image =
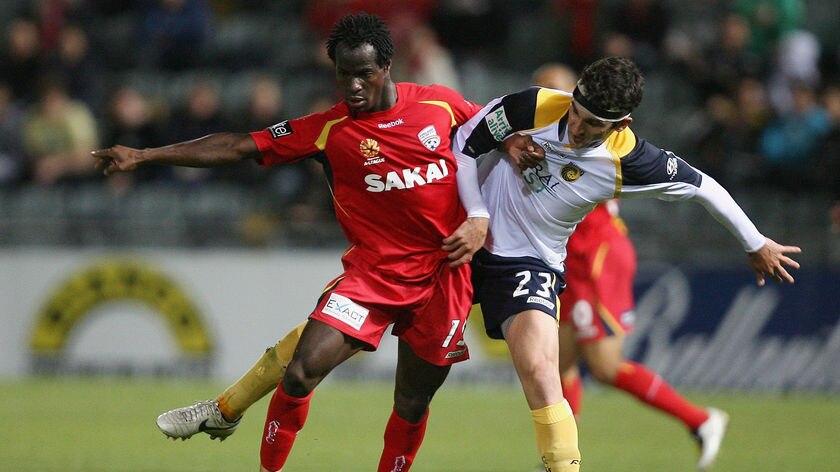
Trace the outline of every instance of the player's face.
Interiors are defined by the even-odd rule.
[[[612,132],[624,129],[631,121],[629,117],[619,122],[611,122],[603,121],[597,118],[588,111],[573,101],[569,112],[568,125],[569,146],[572,148],[583,148],[604,141]]]
[[[336,79],[343,95],[343,99],[352,113],[381,111],[390,108],[394,104],[389,102],[389,96],[386,92],[386,88],[390,81],[390,62],[381,67],[376,64],[376,51],[372,45],[364,44],[354,49],[349,49],[341,43],[336,46],[335,64],[336,74]]]

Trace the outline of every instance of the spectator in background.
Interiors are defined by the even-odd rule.
[[[104,105],[104,96],[106,75],[102,66],[91,52],[87,33],[78,24],[69,24],[64,26],[59,35],[57,47],[48,58],[47,67],[51,73],[63,76],[67,81],[68,92],[72,98],[82,100],[97,115],[101,115]]]
[[[511,15],[522,9],[527,9],[530,2],[524,0],[517,2],[507,2],[500,0],[439,0],[429,20],[430,25],[437,31],[441,42],[458,60],[478,60],[488,62],[500,59],[499,51],[506,42],[510,33]]]
[[[306,163],[299,163],[266,169],[262,169],[247,162],[241,162],[224,175],[234,181],[254,184],[265,184],[270,194],[271,203],[279,210],[283,208],[300,193],[304,191],[304,183],[306,179]],[[244,116],[243,131],[263,129],[278,123],[286,119],[283,98],[283,89],[279,81],[268,75],[257,75],[252,80],[246,109],[239,116]]]
[[[437,34],[434,29],[425,24],[419,24],[405,34],[405,42],[401,49],[406,52],[394,63],[392,74],[401,81],[414,82],[423,85],[437,84],[446,86],[455,90],[461,90],[459,77],[452,53],[439,42]]]
[[[284,118],[283,101],[283,89],[279,81],[267,74],[259,74],[254,76],[250,82],[250,93],[247,100],[246,108],[241,115],[244,119],[242,125],[244,129],[252,130],[267,127],[280,121]]]
[[[750,34],[750,25],[743,16],[732,13],[725,16],[718,26],[717,40],[703,50],[693,49],[688,58],[683,58],[683,62],[687,69],[687,77],[691,80],[699,95],[703,101],[715,94],[722,93],[733,97],[739,85],[740,80],[745,77],[760,77],[766,68],[765,59],[749,49]]]
[[[649,70],[657,64],[665,37],[670,27],[669,13],[659,0],[625,0],[611,16],[612,20],[612,30],[623,35],[632,42],[632,52],[630,56],[644,70]]]
[[[552,5],[555,13],[559,19],[568,20],[569,41],[568,50],[568,61],[571,66],[579,68],[589,62],[595,54],[598,47],[596,40],[598,0],[552,0]]]
[[[609,31],[603,35],[601,43],[602,55],[606,57],[611,56],[617,57],[632,58],[634,54],[634,45],[632,40],[624,34],[613,31]]]
[[[27,165],[23,142],[23,132],[24,112],[13,100],[12,88],[7,83],[0,81],[0,187],[9,187],[22,181],[27,173]]]
[[[531,83],[540,86],[553,88],[570,92],[577,86],[577,75],[571,67],[562,63],[545,63],[533,71]]]
[[[759,142],[765,127],[773,116],[764,84],[756,78],[746,77],[740,79],[735,87],[734,96],[723,92],[710,95],[705,101],[705,108],[698,123],[694,127],[702,130],[694,139],[698,166],[728,187],[739,187],[760,181],[762,161],[759,151]]]
[[[39,101],[28,110],[24,125],[24,141],[35,182],[42,184],[50,184],[87,178],[94,175],[94,170],[90,164],[89,151],[99,145],[97,124],[91,111],[83,102],[71,99],[61,78],[54,76],[48,76],[42,81],[40,88]]]
[[[228,125],[223,117],[220,100],[220,94],[218,86],[209,79],[199,78],[192,86],[188,92],[185,102],[174,110],[169,121],[169,131],[166,141],[171,142],[177,142],[195,139],[228,129]],[[184,167],[176,167],[170,169],[177,181],[185,183],[193,183],[209,179],[221,172],[217,169]]]
[[[4,81],[11,86],[14,99],[27,105],[35,101],[37,93],[36,86],[37,78],[42,76],[44,68],[38,29],[36,23],[26,18],[17,18],[9,23],[5,32],[6,39],[0,59],[0,80]]]
[[[775,110],[781,114],[790,113],[796,107],[794,93],[795,88],[790,85],[796,81],[814,89],[820,86],[821,76],[818,65],[821,57],[821,45],[813,33],[803,30],[796,30],[787,34],[778,42],[776,50],[772,57],[772,65],[770,69],[767,84],[770,100]]]
[[[140,7],[141,13],[137,44],[140,52],[141,64],[153,67],[159,67],[169,70],[184,70],[200,65],[206,54],[209,44],[212,13],[205,0],[145,0]]]
[[[165,122],[164,110],[152,102],[134,87],[127,85],[121,85],[111,94],[103,122],[104,135],[107,141],[141,149],[149,147],[156,147],[164,144],[163,126]],[[108,179],[107,184],[115,194],[123,194],[137,182],[153,180],[161,177],[166,172],[165,168],[152,166],[130,174],[118,174],[115,179]]]
[[[93,4],[100,3],[95,1],[75,0],[39,0],[33,3],[32,12],[39,26],[42,48],[47,54],[51,54],[58,48],[63,40],[61,36],[68,25],[82,20],[88,17]]]
[[[732,7],[734,12],[742,16],[749,23],[751,32],[750,43],[750,49],[759,56],[768,57],[772,54],[777,42],[788,33],[800,28],[804,7],[802,0],[736,0]]]
[[[405,0],[397,2],[390,0],[308,0],[303,13],[303,17],[310,28],[321,38],[327,38],[335,22],[347,14],[362,11],[379,16],[389,25],[395,45],[403,43],[413,28],[428,22],[438,0]]]
[[[769,123],[762,133],[760,140],[760,150],[764,160],[765,182],[778,188],[793,191],[799,191],[811,188],[818,177],[814,175],[816,154],[819,148],[820,142],[828,133],[830,129],[829,117],[825,109],[820,105],[816,91],[808,84],[801,82],[794,82],[791,87],[794,107],[790,113],[780,115]]]
[[[821,187],[831,195],[833,202],[829,215],[832,230],[836,233],[840,233],[840,84],[834,83],[827,85],[822,93],[822,103],[830,120],[830,126],[819,152],[817,153],[818,157],[817,172],[822,178]]]

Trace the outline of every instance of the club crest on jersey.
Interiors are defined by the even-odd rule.
[[[379,163],[384,162],[384,158],[379,156],[380,150],[379,144],[375,139],[367,138],[360,142],[360,152],[366,159],[364,165],[366,166]]]
[[[584,173],[584,171],[573,163],[568,163],[562,167],[561,172],[561,176],[565,181],[570,182],[574,182],[578,180]]]
[[[497,141],[501,142],[513,129],[507,118],[503,107],[501,107],[487,114],[484,119],[490,132]]]
[[[435,151],[440,144],[441,143],[441,139],[433,125],[429,125],[422,129],[417,135],[422,145],[431,151]]]
[[[274,139],[293,134],[293,131],[287,119],[286,120],[271,126],[268,129]]]

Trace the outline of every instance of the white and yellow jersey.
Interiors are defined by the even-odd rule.
[[[614,198],[649,197],[667,200],[693,199],[702,204],[737,237],[746,251],[755,251],[765,243],[764,238],[730,196],[718,183],[671,152],[658,148],[637,137],[629,128],[612,134],[602,143],[587,148],[569,149],[566,123],[573,96],[565,92],[545,88],[534,87],[495,99],[459,129],[453,142],[453,149],[459,161],[458,179],[463,202],[471,214],[481,214],[475,208],[476,200],[471,189],[476,187],[475,159],[481,158],[477,170],[477,180],[483,202],[490,217],[490,225],[485,248],[493,254],[506,257],[537,257],[561,272],[566,254],[565,244],[578,222],[600,202]],[[506,137],[515,132],[529,134],[545,151],[546,159],[536,168],[520,172],[497,147]]]

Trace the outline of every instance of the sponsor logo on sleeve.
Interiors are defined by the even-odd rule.
[[[501,142],[513,129],[508,120],[503,107],[501,107],[487,114],[484,119],[490,132],[497,141]]]
[[[286,120],[271,126],[268,129],[274,139],[293,134],[293,131],[287,119]]]
[[[333,292],[321,311],[325,314],[331,316],[343,322],[357,330],[361,328],[369,313],[369,310],[357,304],[348,298]]]
[[[666,169],[667,175],[669,176],[669,180],[673,180],[676,176],[678,171],[678,159],[672,153],[668,159],[667,158]]]

